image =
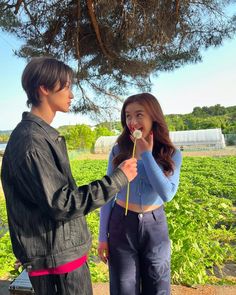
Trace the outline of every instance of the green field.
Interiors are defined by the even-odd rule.
[[[235,212],[236,200],[236,157],[184,157],[179,190],[177,194],[173,200],[165,206],[168,219],[170,236],[172,243],[172,283],[190,285],[212,283],[236,283],[235,277],[225,277],[222,279],[215,278],[213,270],[216,266],[219,269],[228,261],[236,262],[235,236],[236,232]],[[85,184],[93,180],[101,178],[105,173],[107,164],[107,160],[79,160],[73,159],[71,162],[73,174],[78,185]],[[97,245],[98,232],[99,210],[88,215],[87,219],[93,236],[93,245],[90,254],[89,262],[93,281],[95,282],[108,281],[107,271],[107,267],[98,260],[96,251]],[[11,253],[9,237],[8,233],[2,234],[0,240],[0,277],[4,277],[9,276],[10,272],[13,268],[14,258]],[[6,225],[6,216],[4,204],[4,199],[0,197],[0,217],[2,221],[2,226]]]

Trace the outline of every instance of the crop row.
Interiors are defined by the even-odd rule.
[[[183,161],[179,190],[172,202],[166,204],[165,208],[168,219],[169,231],[172,244],[172,282],[176,284],[185,284],[189,285],[209,283],[220,281],[214,275],[214,266],[220,268],[228,261],[236,261],[236,252],[234,247],[232,246],[235,239],[235,222],[233,212],[233,206],[236,202],[236,157],[209,158],[205,157],[186,157]],[[102,160],[92,161],[88,160],[82,161],[73,160],[72,165],[73,173],[78,184],[84,184],[96,179],[102,178],[106,171],[107,161]],[[90,264],[92,276],[94,281],[107,281],[107,269],[100,263],[98,263],[96,253],[99,216],[98,210],[88,215],[88,221],[93,237],[93,244],[90,257]]]
[[[186,157],[183,161],[179,190],[177,194],[171,202],[166,204],[165,208],[168,220],[169,231],[172,244],[172,283],[189,285],[211,283],[216,283],[220,281],[214,275],[214,271],[215,267],[221,268],[228,261],[236,261],[236,251],[233,245],[235,241],[236,227],[235,216],[233,212],[236,201],[236,157],[221,157],[217,158],[197,157]],[[107,266],[100,262],[97,256],[99,209],[87,215],[87,219],[93,238],[93,243],[90,253],[89,262],[92,278],[94,282],[108,281],[108,275]],[[96,179],[100,179],[106,173],[107,161],[103,160],[78,160],[71,160],[72,171],[78,185],[86,184]],[[0,234],[0,277],[7,276],[12,271],[15,258],[12,254],[9,237],[9,232]],[[6,219],[5,204],[3,204],[3,199],[0,198],[0,219],[2,222],[2,229],[6,224]],[[227,277],[223,279],[226,281],[232,279]]]

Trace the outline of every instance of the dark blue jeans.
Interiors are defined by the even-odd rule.
[[[109,261],[110,283],[110,295],[170,295],[170,243],[166,218],[163,206],[151,212],[140,214],[131,211],[125,216],[125,209],[120,206],[115,204],[111,214],[109,225]]]

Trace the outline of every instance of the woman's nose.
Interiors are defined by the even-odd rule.
[[[132,127],[135,127],[137,125],[137,121],[136,118],[132,118],[134,119],[131,119],[131,123]]]

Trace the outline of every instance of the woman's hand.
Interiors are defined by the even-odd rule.
[[[136,157],[139,158],[140,158],[142,153],[146,151],[151,151],[152,153],[153,147],[153,134],[151,131],[150,134],[145,138],[142,137],[142,138],[136,140]],[[132,136],[131,138],[134,143],[134,137]]]
[[[98,254],[101,260],[106,264],[108,260],[109,256],[109,254],[108,243],[106,242],[99,242],[98,249]]]

